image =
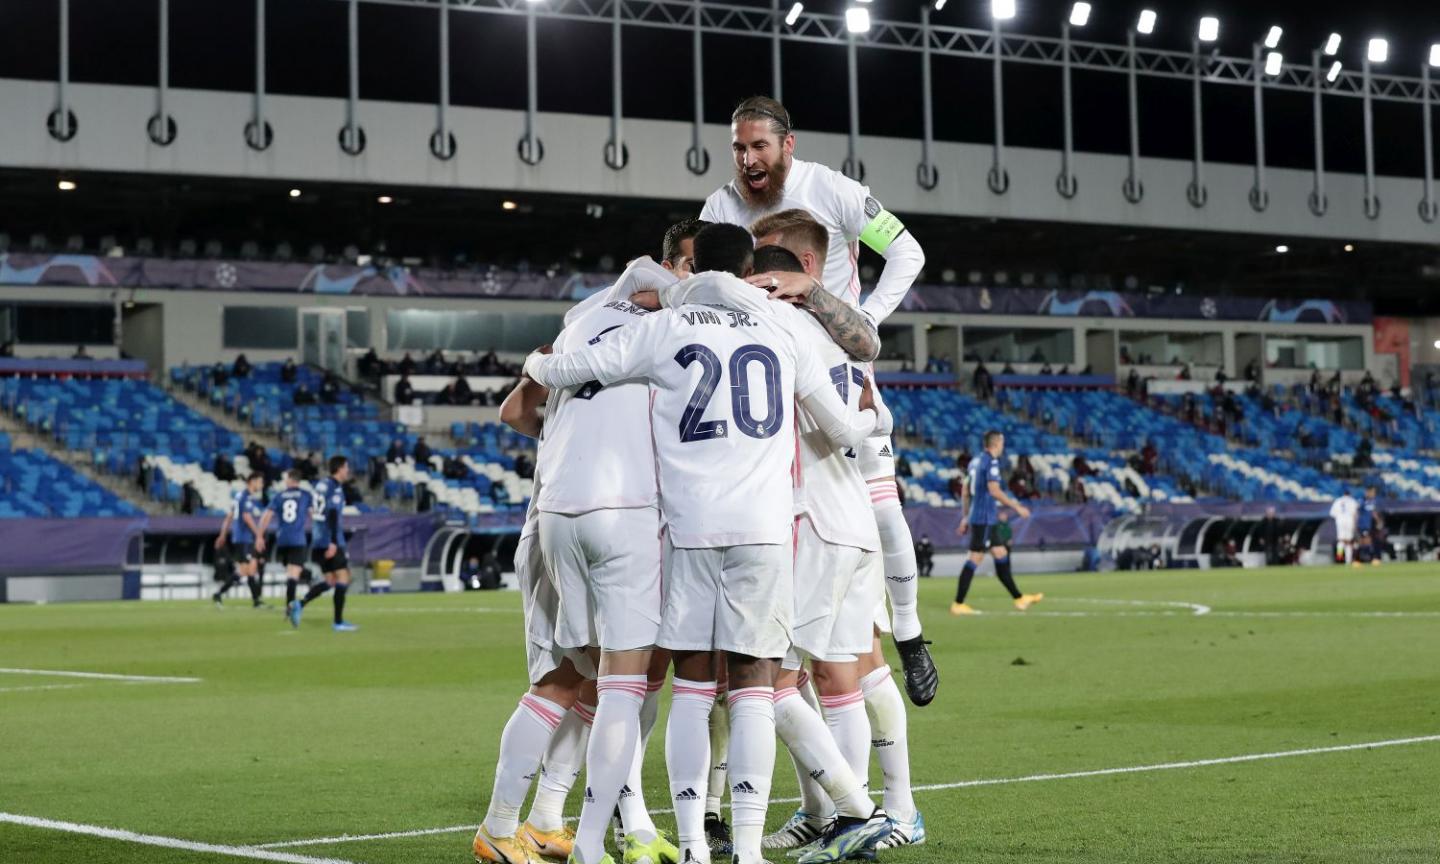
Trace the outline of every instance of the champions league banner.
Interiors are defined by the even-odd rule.
[[[505,271],[495,268],[456,271],[425,268],[192,259],[10,254],[0,256],[0,285],[71,287],[104,286],[198,290],[299,292],[331,295],[453,297],[578,301],[611,284],[616,274]],[[1366,302],[1179,295],[1029,288],[916,285],[906,297],[900,309],[917,312],[1065,317],[1196,319],[1318,324],[1370,324],[1374,314]]]

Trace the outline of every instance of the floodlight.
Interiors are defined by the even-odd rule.
[[[388,204],[392,203],[393,199],[390,195],[381,195],[376,198],[378,204]]]
[[[1337,80],[1342,69],[1342,65],[1341,61],[1336,60],[1332,64],[1326,76],[1326,81],[1332,83]]]
[[[1137,32],[1144,35],[1148,35],[1153,32],[1156,22],[1157,15],[1155,11],[1150,9],[1143,9],[1139,16],[1136,27]]]
[[[941,11],[946,4],[947,0],[935,0],[934,7],[936,11]]]
[[[1215,42],[1218,38],[1220,20],[1213,16],[1205,16],[1200,19],[1198,30],[1198,39],[1202,42]]]
[[[858,5],[847,9],[845,17],[848,33],[867,33],[871,26],[869,10]]]
[[[1083,27],[1087,24],[1092,10],[1091,3],[1083,2],[1076,2],[1073,6],[1069,18],[1069,25],[1076,27]]]
[[[298,188],[291,188],[288,193],[290,198],[297,198],[301,197],[302,191]]]
[[[1343,246],[1345,252],[1353,252],[1355,248],[1353,244],[1348,243]]]
[[[1268,49],[1274,49],[1278,47],[1283,33],[1283,29],[1278,25],[1270,27],[1264,41],[1264,46]]]
[[[68,180],[60,180],[57,184],[58,191],[73,191],[77,188],[77,184],[75,182]]]
[[[795,2],[790,9],[784,20],[787,26],[794,26],[803,12],[805,6],[800,2]]]
[[[1387,61],[1388,57],[1388,41],[1382,38],[1372,38],[1368,44],[1367,57],[1370,62],[1375,63],[1383,63]]]
[[[1326,56],[1334,56],[1338,52],[1342,39],[1340,34],[1331,32],[1325,44],[1323,52]]]
[[[997,20],[1008,20],[1014,18],[1016,14],[1016,5],[1015,0],[992,0],[991,5],[992,13],[992,17]]]
[[[1283,244],[1275,246],[1275,252],[1281,254],[1285,254],[1289,252],[1289,247]]]
[[[1440,44],[1432,44],[1429,55],[1429,64],[1433,67],[1440,67]]]
[[[1266,55],[1264,70],[1266,75],[1273,76],[1277,76],[1281,73],[1283,65],[1283,56],[1280,52],[1271,51]]]
[[[502,209],[509,211],[515,210],[518,208],[518,204],[511,200],[504,200],[501,204]]]

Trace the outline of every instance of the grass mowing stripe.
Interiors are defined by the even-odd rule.
[[[190,677],[150,676],[59,670],[30,669],[14,668],[0,668],[0,674],[29,675],[51,677],[67,677],[119,681],[154,683],[200,683],[203,679]]]
[[[41,685],[9,687],[0,687],[0,693],[7,692],[22,692],[74,689],[87,686],[83,684],[58,684],[54,685]]]
[[[156,835],[147,835],[125,830],[0,812],[0,823],[9,823],[29,827],[97,837],[151,846],[259,860],[286,862],[290,864],[354,864],[343,859],[320,858],[253,848],[206,843]]]
[[[1176,762],[1059,773],[1038,774],[1015,777],[982,779],[912,786],[912,792],[942,791],[978,787],[1174,770],[1270,760],[1428,743],[1440,742],[1440,734],[1330,746]],[[476,825],[459,825],[436,828],[362,835],[348,835],[258,844],[251,848],[267,849],[422,836],[476,830]],[[770,804],[800,803],[799,797],[769,799]],[[651,815],[666,815],[674,813],[673,809],[650,810]]]

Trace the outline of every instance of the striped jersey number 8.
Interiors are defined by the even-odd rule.
[[[730,357],[728,367],[733,422],[743,434],[758,439],[773,437],[783,423],[784,413],[780,398],[780,363],[775,353],[763,345],[750,344],[739,347]],[[675,361],[684,369],[697,362],[701,368],[701,377],[680,420],[679,432],[681,443],[728,437],[727,423],[723,420],[702,420],[703,416],[721,380],[722,362],[710,348],[699,344],[688,344],[675,354]],[[751,409],[752,398],[748,373],[750,363],[759,363],[764,377],[766,412],[764,421],[756,420]]]
[[[283,502],[282,507],[282,521],[287,524],[293,523],[297,520],[299,506],[297,501],[291,499]]]

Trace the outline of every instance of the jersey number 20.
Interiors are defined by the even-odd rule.
[[[785,417],[780,398],[780,363],[773,351],[762,345],[750,344],[739,347],[731,356],[728,363],[732,415],[735,425],[747,436],[758,439],[770,438],[777,433]],[[699,344],[688,344],[675,354],[675,361],[684,369],[697,362],[701,365],[701,377],[681,417],[679,432],[681,443],[727,437],[727,423],[723,420],[702,420],[703,416],[721,380],[722,362],[710,348]],[[759,363],[764,377],[766,412],[764,421],[756,420],[751,410],[752,397],[748,374],[750,363]]]

